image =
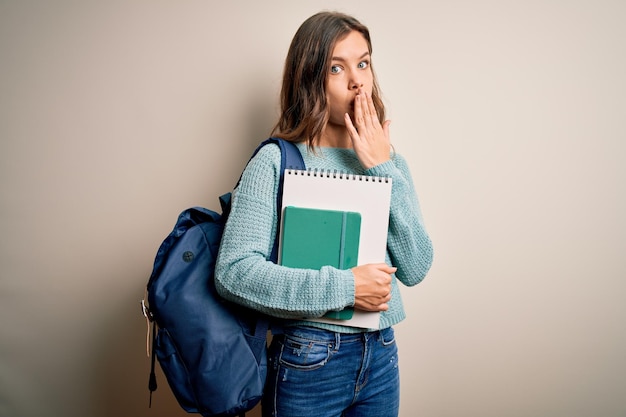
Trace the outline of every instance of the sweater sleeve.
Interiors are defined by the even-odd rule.
[[[431,240],[425,228],[419,204],[407,163],[400,155],[396,154],[393,159],[368,170],[368,175],[387,176],[392,177],[392,189],[387,247],[393,266],[397,267],[396,277],[407,286],[413,286],[422,281],[431,267],[433,258],[433,249]]]
[[[290,268],[277,265],[268,260],[277,230],[277,216],[276,197],[279,183],[280,165],[280,149],[274,144],[263,147],[249,163],[242,175],[239,185],[233,194],[231,211],[225,227],[216,263],[215,282],[218,293],[227,299],[275,317],[296,319],[320,317],[330,310],[339,310],[354,304],[354,277],[351,271],[327,267],[316,270]]]

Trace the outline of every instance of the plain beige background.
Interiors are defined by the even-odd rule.
[[[147,384],[149,361],[145,354],[145,326],[139,306],[156,251],[182,209],[195,204],[217,209],[217,195],[231,188],[254,146],[266,137],[275,120],[282,63],[291,38],[303,19],[322,9],[344,10],[359,18],[372,29],[375,65],[389,111],[393,144],[409,161],[436,254],[434,266],[423,284],[403,292],[409,318],[396,328],[401,352],[402,417],[440,417],[617,417],[626,415],[626,260],[625,194],[626,112],[626,2],[605,0],[489,1],[234,1],[0,1],[0,417],[183,416],[162,377],[149,410]]]

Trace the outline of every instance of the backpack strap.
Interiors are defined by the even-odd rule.
[[[270,256],[270,260],[275,263],[278,261],[278,248],[281,219],[281,212],[283,191],[284,173],[285,169],[298,169],[302,170],[306,168],[303,158],[298,148],[295,143],[280,138],[270,137],[261,143],[254,151],[248,162],[257,154],[260,149],[267,145],[272,143],[278,145],[281,151],[281,159],[279,185],[276,204],[277,210],[277,215],[278,223],[277,232]],[[223,207],[225,202],[224,199],[228,199],[228,206],[230,202],[230,193],[221,197]],[[238,186],[242,177],[240,177],[237,183]]]
[[[273,143],[279,146],[281,151],[281,158],[279,184],[276,203],[277,211],[277,230],[274,242],[270,256],[270,260],[276,264],[278,261],[278,251],[281,220],[281,214],[284,177],[284,173],[285,169],[305,169],[305,163],[299,150],[294,143],[283,139],[271,137],[260,144],[252,154],[251,159],[257,154],[260,149],[268,144]],[[256,323],[255,334],[256,337],[265,337],[270,327],[270,322],[267,316],[260,314]]]
[[[275,264],[278,260],[278,246],[282,212],[281,210],[282,204],[284,177],[284,173],[285,169],[305,169],[305,164],[301,154],[296,145],[292,142],[277,138],[270,138],[262,143],[261,147],[268,143],[275,143],[281,148],[281,160],[280,179],[276,205],[277,209],[277,217],[278,221],[277,234],[272,250],[270,258]]]

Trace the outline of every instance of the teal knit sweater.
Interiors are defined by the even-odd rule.
[[[216,287],[219,293],[227,299],[275,317],[286,319],[289,324],[303,324],[335,331],[352,333],[365,330],[349,327],[307,321],[302,319],[320,317],[330,310],[339,310],[354,304],[355,291],[354,276],[350,270],[341,270],[328,266],[317,271],[284,267],[268,261],[277,227],[276,197],[279,183],[280,153],[278,146],[272,144],[262,148],[245,169],[238,187],[233,193],[231,212],[224,231],[216,266]],[[392,177],[392,189],[386,262],[397,268],[392,284],[392,295],[388,310],[381,313],[380,328],[387,328],[403,320],[405,315],[397,281],[409,286],[417,284],[425,277],[432,263],[433,251],[431,241],[424,227],[420,208],[406,160],[396,153],[391,160],[364,171],[353,149],[317,148],[314,154],[302,143],[298,145],[307,168],[376,176]]]

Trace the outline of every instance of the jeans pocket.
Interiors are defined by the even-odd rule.
[[[282,342],[282,347],[279,359],[280,364],[287,367],[304,370],[312,370],[320,368],[327,363],[331,355],[331,350],[332,344],[326,341],[317,341],[304,339],[288,335],[285,336]]]

